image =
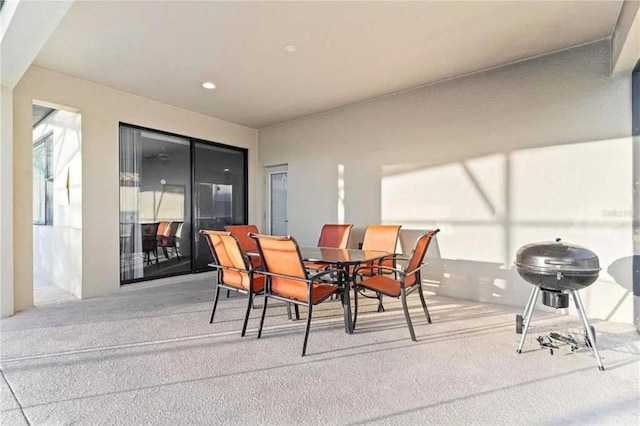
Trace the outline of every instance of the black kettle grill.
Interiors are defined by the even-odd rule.
[[[544,305],[556,308],[567,308],[569,304],[569,294],[572,295],[579,315],[584,326],[586,339],[594,354],[600,370],[605,370],[595,344],[595,330],[589,323],[578,291],[590,285],[596,281],[600,271],[599,260],[596,254],[586,248],[576,245],[565,243],[558,239],[554,242],[544,242],[525,245],[518,250],[514,264],[519,274],[526,281],[534,285],[523,316],[517,315],[516,320],[516,331],[522,335],[517,351],[521,353],[538,295],[542,289],[542,301]]]

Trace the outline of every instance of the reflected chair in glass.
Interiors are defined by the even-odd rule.
[[[355,330],[358,312],[358,292],[364,289],[373,291],[380,294],[401,299],[404,314],[411,336],[411,340],[416,341],[415,335],[408,309],[406,296],[417,290],[428,323],[432,323],[423,292],[421,274],[422,269],[428,265],[423,261],[430,243],[440,229],[435,229],[427,232],[419,237],[409,258],[404,258],[397,256],[391,256],[396,260],[403,260],[407,261],[406,267],[401,268],[379,265],[378,268],[387,273],[370,276],[360,274],[357,267],[354,276],[358,278],[354,284],[355,311],[353,324]]]
[[[159,221],[157,222],[158,226],[156,234],[158,238],[158,242],[160,239],[160,237],[164,236],[167,231],[168,227],[170,223],[169,221]]]
[[[230,232],[206,230],[199,231],[205,237],[215,262],[208,265],[218,270],[215,295],[209,324],[213,322],[221,288],[248,295],[247,306],[242,329],[241,336],[245,334],[253,299],[256,295],[264,292],[265,276],[257,273],[248,257],[243,253],[238,241]]]
[[[162,247],[165,258],[170,259],[166,248],[172,248],[175,254],[178,261],[180,261],[180,257],[177,242],[179,238],[178,235],[182,228],[183,222],[181,221],[171,221],[165,226],[163,234],[159,236],[158,241],[158,246]]]
[[[166,221],[162,220],[157,222],[156,239],[156,246],[160,246],[162,238],[168,230],[169,229],[170,221]],[[164,251],[165,257],[166,255],[166,251]]]
[[[142,244],[142,250],[144,254],[146,264],[149,265],[151,264],[151,254],[154,254],[155,258],[155,262],[158,266],[158,256],[156,238],[157,233],[158,223],[141,223],[140,228]]]
[[[364,239],[362,245],[362,250],[374,250],[383,251],[394,254],[396,249],[401,225],[370,225],[365,229]],[[359,268],[357,273],[362,277],[369,277],[384,273],[379,267],[383,266],[391,268],[395,268],[396,264],[395,258],[389,257],[382,260],[363,265]],[[378,292],[375,297],[378,299],[378,312],[384,311],[382,300],[382,294]],[[363,293],[363,297],[371,297]]]
[[[307,307],[308,311],[305,333],[302,351],[302,356],[306,355],[306,350],[312,315],[313,307],[326,300],[333,294],[342,291],[341,287],[321,282],[323,277],[336,271],[323,271],[317,274],[309,275],[306,269],[296,240],[290,236],[272,236],[256,234],[250,234],[257,242],[258,248],[262,258],[263,272],[267,277],[264,294],[265,296],[258,334],[260,339],[269,298]]]

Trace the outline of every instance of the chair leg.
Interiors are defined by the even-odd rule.
[[[299,320],[300,318],[299,308],[297,304],[287,303],[287,312],[288,320],[292,321],[294,320],[294,316],[292,314],[291,309],[292,304],[294,308],[295,317],[295,320]]]
[[[404,287],[401,291],[401,299],[405,317],[410,333],[412,342],[413,341],[417,341],[415,335],[412,324],[408,309],[406,298],[406,293]]]
[[[357,321],[358,309],[358,290],[354,288],[354,315],[352,323],[352,330],[355,331]]]
[[[210,325],[213,321],[216,309],[220,291],[220,287],[216,285],[216,292],[214,298],[214,300],[209,324],[210,322]]]
[[[378,291],[377,295],[378,301],[378,305],[377,312],[384,312],[385,310],[385,309],[382,303],[382,297],[383,297],[382,293],[379,293]]]
[[[178,262],[180,261],[180,258],[177,246],[175,245],[173,246]]]
[[[241,337],[244,337],[245,335],[246,330],[249,316],[252,305],[253,294],[249,294],[248,298],[248,302],[246,311],[242,330],[241,335]]]
[[[168,252],[166,247],[162,246],[163,252],[164,255],[167,260],[169,260],[169,257]]]
[[[229,298],[230,296],[230,290],[227,290],[226,293],[226,298]]]
[[[302,355],[304,357],[306,353],[306,350],[308,339],[312,315],[312,311],[313,305],[309,303],[307,321],[303,346]],[[296,308],[297,310],[297,304],[296,306],[295,304]]]
[[[423,294],[423,290],[420,284],[418,290],[422,305],[428,323],[432,323],[432,322],[428,308]]]
[[[262,331],[267,307],[268,298],[266,294],[265,294],[262,313],[258,331],[257,338],[260,338],[261,336]]]

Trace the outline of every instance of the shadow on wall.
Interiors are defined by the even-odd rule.
[[[532,287],[519,277],[513,266],[517,248],[529,243],[559,239],[587,247],[598,254],[603,270],[597,283],[587,289],[583,298],[590,316],[629,322],[632,317],[631,278],[632,262],[625,260],[632,252],[632,183],[631,138],[624,138],[505,152],[441,165],[400,164],[383,166],[381,188],[381,222],[401,224],[406,235],[412,230],[441,229],[437,242],[427,255],[431,266],[423,275],[433,283],[428,287],[437,294],[519,306],[524,306]]]

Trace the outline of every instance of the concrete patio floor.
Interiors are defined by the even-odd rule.
[[[566,332],[580,329],[576,318],[536,312],[532,333],[521,355],[515,353],[518,337],[514,331],[514,315],[522,309],[441,297],[427,296],[434,323],[427,325],[415,294],[410,301],[418,343],[410,341],[399,302],[386,298],[384,314],[375,312],[375,301],[364,301],[355,335],[344,334],[339,301],[325,302],[315,310],[306,358],[300,357],[305,321],[288,321],[283,303],[270,303],[262,339],[255,339],[260,310],[252,310],[247,337],[239,338],[245,298],[221,299],[214,324],[208,324],[213,291],[209,282],[201,280],[162,286],[127,286],[116,295],[84,300],[62,300],[1,320],[1,425],[80,424],[351,424],[355,423],[406,424],[637,424],[640,417],[639,397],[640,337],[633,326],[594,320],[606,372],[599,372],[594,359],[584,346],[575,354],[563,347],[552,355],[539,347],[534,337],[552,330]]]

